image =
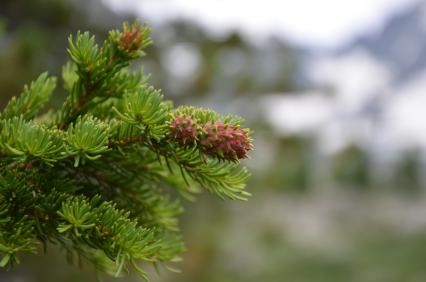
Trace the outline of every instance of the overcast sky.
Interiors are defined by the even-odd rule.
[[[148,17],[148,21],[155,23],[178,17],[182,17],[196,21],[213,32],[222,32],[237,29],[253,38],[262,39],[262,35],[278,34],[299,44],[315,47],[333,48],[342,45],[361,33],[380,30],[384,22],[392,15],[422,0],[261,0],[128,0],[102,0],[118,11],[131,11]]]

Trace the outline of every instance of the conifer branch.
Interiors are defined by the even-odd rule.
[[[13,98],[0,114],[0,267],[9,268],[19,263],[19,253],[36,253],[49,242],[64,247],[69,258],[76,257],[95,266],[98,270],[114,276],[120,276],[134,270],[143,278],[148,278],[140,263],[169,263],[177,260],[184,249],[179,229],[178,218],[183,211],[180,198],[192,198],[204,189],[225,199],[246,200],[249,195],[244,186],[250,173],[240,163],[252,148],[250,130],[243,127],[242,119],[231,115],[221,116],[211,110],[191,107],[174,108],[171,102],[165,100],[160,91],[150,86],[143,71],[131,72],[127,66],[144,55],[144,50],[151,42],[148,28],[143,25],[125,23],[122,30],[111,31],[106,41],[101,45],[87,32],[70,35],[68,53],[70,60],[63,68],[62,76],[68,96],[63,105],[42,118],[37,117],[56,87],[56,79],[44,73],[23,90],[21,96]]]

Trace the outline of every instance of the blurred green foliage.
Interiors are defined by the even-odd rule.
[[[420,161],[420,154],[417,150],[413,150],[406,153],[402,158],[398,160],[395,166],[393,176],[391,180],[395,189],[401,190],[400,187],[405,187],[405,192],[419,192],[422,187],[422,167]]]
[[[333,160],[333,168],[334,176],[338,184],[344,186],[353,185],[357,187],[363,188],[367,188],[369,184],[369,170],[368,172],[369,163],[368,156],[366,152],[357,146],[353,145],[346,148],[342,151],[337,154]]]
[[[0,72],[0,106],[3,107],[10,97],[20,93],[24,84],[29,82],[45,69],[49,69],[52,74],[58,76],[61,71],[61,67],[66,61],[67,34],[74,33],[78,30],[85,30],[90,29],[98,38],[105,38],[107,30],[113,26],[118,26],[122,19],[117,16],[110,16],[114,14],[99,3],[94,8],[99,9],[97,20],[91,18],[90,12],[87,8],[93,1],[86,2],[77,0],[31,0],[27,1],[4,0],[0,1],[0,14],[2,35],[0,39],[0,68],[7,71]],[[63,93],[57,93],[56,104],[64,98]]]

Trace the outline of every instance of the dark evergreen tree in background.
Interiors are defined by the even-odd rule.
[[[174,261],[184,249],[178,227],[178,217],[182,211],[179,197],[191,198],[204,189],[223,198],[245,200],[249,194],[244,189],[249,172],[238,163],[252,148],[249,129],[243,128],[241,117],[223,116],[210,110],[192,107],[174,107],[159,91],[148,84],[147,77],[142,70],[134,71],[128,68],[131,63],[144,55],[143,50],[151,43],[148,27],[137,24],[124,24],[121,31],[112,31],[101,46],[97,45],[93,36],[86,32],[70,37],[68,53],[71,60],[63,68],[63,87],[68,93],[67,99],[59,109],[39,115],[56,87],[56,79],[44,73],[24,89],[18,98],[12,98],[0,115],[0,266],[7,268],[19,263],[19,253],[36,253],[49,242],[61,246],[71,260],[90,262],[102,271],[118,277],[133,269],[146,278],[140,262],[160,263]]]

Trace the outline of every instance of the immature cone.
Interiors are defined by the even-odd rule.
[[[169,125],[172,137],[176,139],[180,143],[184,145],[195,144],[197,140],[197,136],[199,132],[199,126],[196,120],[191,117],[192,116],[180,114],[174,117]]]
[[[234,160],[247,158],[248,151],[252,149],[251,140],[248,135],[248,131],[232,124],[225,124],[222,122],[217,122],[213,124],[207,123],[203,128],[205,135],[201,139],[201,143],[209,154],[218,156],[227,160]]]
[[[143,43],[143,38],[140,31],[137,27],[132,26],[132,27],[125,28],[125,29],[120,35],[118,39],[118,44],[120,49],[125,50],[129,52],[137,51]]]

